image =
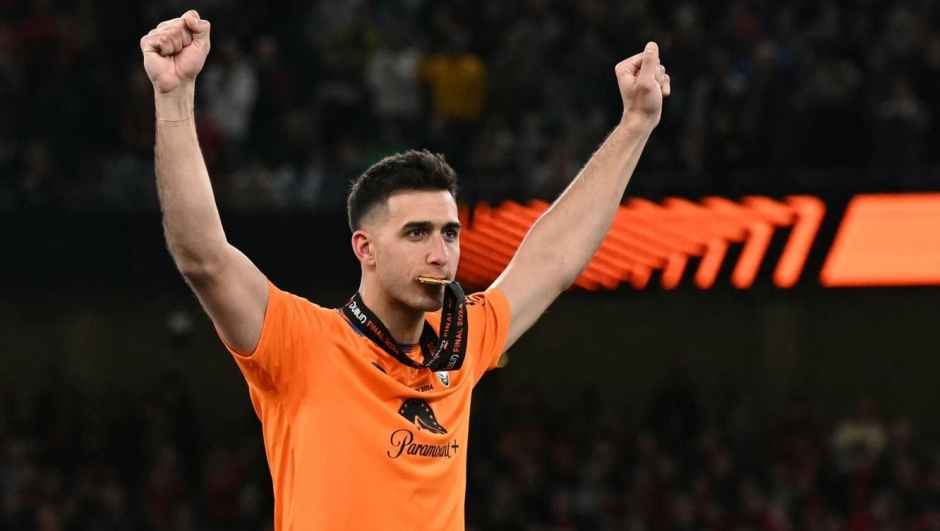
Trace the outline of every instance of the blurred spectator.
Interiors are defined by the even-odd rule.
[[[57,200],[55,187],[57,183],[56,177],[61,170],[57,166],[55,159],[47,144],[40,140],[33,140],[26,145],[22,157],[14,167],[12,176],[16,193],[22,207],[45,207]]]
[[[837,464],[843,472],[849,472],[860,462],[869,463],[879,458],[887,443],[887,433],[885,427],[878,418],[874,402],[868,398],[859,398],[854,405],[853,415],[839,422],[833,431],[831,443]]]
[[[455,170],[466,177],[475,178],[470,169],[467,155],[473,157],[474,146],[473,141],[475,137],[484,142],[493,140],[487,136],[477,136],[477,128],[483,112],[487,90],[487,69],[481,58],[469,50],[468,37],[463,29],[455,27],[445,40],[446,46],[442,52],[425,56],[421,66],[421,78],[428,83],[431,99],[432,120],[442,133],[439,147]],[[500,182],[504,176],[495,176],[490,180]],[[481,151],[477,148],[475,155],[480,155]],[[500,120],[495,115],[493,120]]]
[[[388,37],[373,54],[366,67],[366,77],[371,94],[374,116],[384,123],[397,123],[403,132],[413,135],[423,114],[421,94],[419,88],[419,68],[422,60],[420,52],[408,43],[407,26],[397,25],[388,30]]]
[[[253,65],[255,70],[257,88],[250,116],[249,148],[251,152],[258,153],[265,157],[270,165],[283,160],[282,143],[287,118],[294,102],[293,86],[290,72],[284,67],[281,61],[279,44],[275,38],[266,35],[259,38],[255,44]]]
[[[687,446],[688,441],[696,439],[700,429],[700,413],[696,393],[687,370],[676,359],[669,361],[668,371],[658,389],[653,391],[646,422],[662,448],[673,455],[679,455]]]
[[[449,46],[443,53],[431,55],[425,59],[422,65],[422,76],[430,85],[433,105],[432,109],[434,118],[447,122],[475,122],[479,119],[483,110],[486,93],[486,67],[480,58],[468,50],[465,36],[452,36],[449,40]]]
[[[205,70],[199,77],[199,84],[202,100],[207,111],[207,117],[217,124],[224,135],[224,139],[230,150],[237,152],[248,135],[251,122],[251,114],[258,96],[258,74],[256,68],[244,55],[240,49],[239,41],[232,36],[222,38],[212,51],[213,60],[207,62]]]
[[[321,51],[321,72],[314,92],[313,103],[319,112],[319,122],[323,127],[323,135],[332,148],[338,151],[338,144],[345,139],[361,136],[367,136],[368,95],[364,83],[364,74],[355,62],[354,50],[346,48],[330,48]]]
[[[579,170],[579,165],[572,157],[564,137],[558,137],[548,146],[546,155],[529,178],[527,190],[532,195],[552,200],[560,195],[561,193],[573,179]]]
[[[876,116],[875,135],[875,164],[881,167],[908,167],[922,165],[925,160],[926,137],[929,125],[929,116],[925,105],[915,96],[911,83],[905,79],[898,79],[892,85],[889,98],[880,105]]]

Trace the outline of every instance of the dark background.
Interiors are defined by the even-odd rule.
[[[75,0],[0,0],[0,462],[0,530],[270,530],[271,490],[260,434],[243,380],[165,252],[154,188],[152,94],[139,58],[138,39],[157,23],[193,7],[213,23],[213,51],[198,84],[197,123],[227,234],[277,285],[327,306],[342,304],[355,288],[359,272],[349,247],[342,201],[350,179],[383,155],[414,146],[443,152],[460,173],[463,202],[553,199],[602,140],[621,114],[612,65],[656,39],[674,88],[627,194],[645,197],[812,193],[825,199],[829,211],[801,282],[792,290],[775,289],[763,269],[753,289],[734,291],[724,270],[713,290],[699,291],[686,278],[680,289],[565,294],[508,355],[508,365],[484,378],[474,398],[467,501],[468,529],[510,531],[625,530],[940,530],[940,436],[935,288],[824,290],[815,282],[847,199],[861,192],[940,190],[937,141],[940,98],[940,3],[933,1],[568,1],[201,1],[190,4]]]

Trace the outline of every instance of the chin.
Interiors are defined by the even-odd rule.
[[[411,306],[414,308],[426,312],[433,312],[441,310],[443,306],[443,289],[441,289],[439,293],[431,293],[427,292],[418,294],[413,300],[414,304]]]
[[[440,300],[435,300],[427,299],[422,301],[416,308],[426,312],[433,312],[440,311],[443,306],[443,302]]]

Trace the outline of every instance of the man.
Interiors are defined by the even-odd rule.
[[[178,267],[204,307],[247,380],[254,407],[261,420],[275,492],[275,530],[463,530],[467,435],[471,390],[478,380],[581,272],[603,240],[646,141],[659,120],[663,99],[671,89],[654,44],[614,68],[625,105],[622,120],[575,180],[531,230],[508,267],[487,291],[465,298],[453,279],[459,259],[459,230],[453,170],[439,157],[425,152],[410,152],[383,160],[365,172],[354,184],[348,202],[353,250],[362,265],[359,292],[341,310],[329,310],[278,289],[242,254],[226,241],[192,120],[195,82],[210,49],[209,23],[190,10],[181,18],[163,22],[141,40],[145,68],[154,86],[157,118],[156,171],[167,245]]]

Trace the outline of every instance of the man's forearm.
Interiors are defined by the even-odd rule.
[[[162,210],[165,235],[168,247],[177,265],[184,274],[198,274],[211,266],[214,259],[222,255],[228,246],[214,198],[208,173],[198,142],[193,114],[193,91],[190,87],[184,94],[155,95],[157,117],[155,161],[158,193]]]
[[[566,289],[587,265],[606,235],[612,223],[626,187],[634,171],[651,132],[647,127],[621,123],[608,137],[575,179],[550,208],[532,227],[519,249],[516,261],[535,261],[554,264],[552,277],[560,283],[559,289]]]

